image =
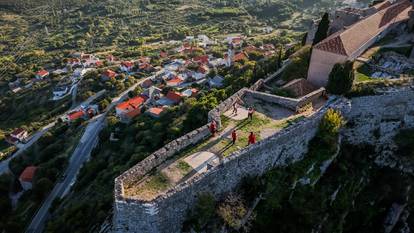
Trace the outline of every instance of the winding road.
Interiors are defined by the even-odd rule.
[[[77,175],[83,164],[85,162],[89,159],[91,151],[98,143],[98,137],[100,132],[104,127],[106,116],[114,107],[128,97],[128,93],[133,90],[139,85],[152,77],[148,77],[133,85],[122,93],[117,97],[113,99],[111,103],[103,113],[90,120],[84,133],[72,155],[67,169],[63,175],[64,179],[57,183],[33,218],[25,233],[41,233],[50,214],[49,210],[53,201],[57,198],[63,198],[70,190],[74,183],[75,184]]]

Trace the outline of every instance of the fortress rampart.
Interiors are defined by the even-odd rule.
[[[217,165],[190,180],[184,181],[166,192],[149,201],[144,201],[136,197],[124,195],[123,186],[130,185],[140,177],[144,175],[185,147],[198,142],[209,135],[208,127],[204,126],[172,142],[126,172],[115,180],[115,202],[113,222],[114,226],[114,232],[127,232],[160,233],[181,232],[182,224],[198,199],[198,195],[202,193],[210,193],[218,199],[238,186],[244,177],[263,174],[272,168],[286,166],[302,159],[307,153],[309,141],[313,138],[317,131],[319,123],[322,117],[329,108],[335,108],[342,112],[352,126],[343,131],[344,140],[350,143],[386,144],[403,127],[414,127],[414,92],[410,89],[403,90],[396,90],[382,95],[361,97],[350,100],[342,98],[330,100],[319,112],[308,118],[292,125],[251,146],[236,152],[225,158]],[[257,94],[255,90],[242,89],[220,105],[209,114],[210,119],[220,120],[221,113],[230,108],[237,99],[247,94],[262,95],[263,93]],[[272,96],[266,96],[266,101],[274,101]]]

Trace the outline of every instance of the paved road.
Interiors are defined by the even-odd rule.
[[[20,155],[28,148],[32,145],[51,128],[55,125],[56,122],[52,122],[38,131],[34,134],[33,135],[27,143],[23,144],[20,145],[18,150],[12,155],[8,158],[7,159],[0,162],[0,175],[4,173],[9,172],[9,164],[12,159],[19,156]]]
[[[9,164],[12,159],[19,156],[27,149],[32,145],[42,136],[47,132],[56,124],[57,120],[53,122],[44,127],[35,133],[33,135],[27,143],[23,144],[20,145],[18,150],[12,155],[8,158],[7,159],[0,162],[0,175],[10,171],[9,168]],[[78,107],[82,105],[88,105],[94,100],[105,93],[106,91],[107,90],[102,90],[89,98],[85,101],[75,107]],[[56,117],[56,119],[58,119],[67,113],[73,110],[73,108],[72,108],[63,114]]]
[[[98,136],[100,131],[103,127],[105,119],[106,114],[102,114],[93,119],[88,125],[78,145],[74,151],[69,162],[68,168],[65,173],[64,179],[58,183],[56,185],[44,202],[34,217],[26,232],[35,233],[40,233],[43,231],[44,225],[46,221],[49,216],[49,209],[53,201],[57,198],[62,198],[70,189],[75,182],[76,181],[76,177],[83,163],[88,160],[91,152],[93,148],[97,145],[98,141]]]
[[[127,98],[129,91],[133,90],[143,82],[152,77],[149,77],[135,84],[122,93],[117,97],[113,99],[111,103],[108,107],[105,112],[91,120],[90,121],[78,145],[72,155],[67,169],[64,174],[64,180],[56,184],[54,188],[44,202],[32,220],[25,233],[39,233],[43,232],[43,229],[49,215],[49,209],[52,203],[57,197],[62,198],[68,193],[73,185],[76,181],[76,177],[83,163],[87,161],[93,148],[97,145],[99,134],[104,125],[107,113],[126,98]]]

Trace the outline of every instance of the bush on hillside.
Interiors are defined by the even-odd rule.
[[[309,46],[305,46],[295,53],[290,57],[291,63],[286,68],[282,75],[282,79],[286,81],[290,81],[295,79],[299,79],[301,78],[306,79],[307,77],[308,70],[311,52],[311,47]]]
[[[344,124],[345,123],[344,119],[339,111],[333,109],[329,109],[325,114],[322,119],[319,126],[319,134],[322,138],[323,139],[327,141],[330,141],[330,139],[334,138],[338,135],[339,131]]]
[[[327,87],[327,91],[330,93],[338,95],[342,95],[348,93],[352,88],[355,77],[354,78],[353,66],[353,62],[348,61],[342,64],[335,64],[329,76]]]

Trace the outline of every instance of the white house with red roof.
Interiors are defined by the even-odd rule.
[[[308,72],[308,80],[314,85],[318,87],[326,86],[331,71],[334,65],[338,63],[343,63],[348,60],[353,61],[371,46],[398,25],[403,22],[407,22],[409,18],[409,12],[412,8],[412,3],[407,0],[401,0],[389,5],[384,6],[379,8],[379,11],[361,20],[347,28],[331,35],[327,38],[314,46],[312,51],[311,60]]]
[[[82,65],[81,60],[78,58],[68,58],[67,63],[67,65],[73,67],[73,66],[77,66]]]
[[[109,69],[108,69],[101,74],[101,78],[103,81],[107,81],[113,79],[117,76],[117,73]]]
[[[34,166],[29,166],[27,167],[26,167],[19,177],[19,180],[21,185],[24,190],[27,190],[32,189],[34,177],[38,168]]]
[[[172,90],[168,92],[166,96],[162,97],[160,100],[156,101],[156,104],[160,106],[170,106],[178,104],[182,101],[183,95],[180,93]]]
[[[184,81],[180,76],[176,76],[171,79],[167,80],[166,81],[166,85],[169,87],[177,87],[184,83]]]
[[[151,107],[153,108],[149,108],[146,113],[152,117],[155,118],[159,118],[161,115],[163,111],[164,113],[165,108],[161,107]]]
[[[129,72],[133,70],[132,69],[134,68],[134,62],[130,61],[123,61],[120,66],[121,71],[125,72]]]
[[[5,138],[7,142],[9,142],[11,144],[16,144],[21,142],[25,143],[29,135],[27,131],[22,128],[17,128]]]
[[[147,100],[142,96],[137,96],[119,104],[116,107],[116,114],[119,118],[121,122],[126,123],[130,122],[131,120],[142,113],[142,108]]]
[[[36,79],[40,80],[46,78],[49,74],[50,73],[46,70],[44,69],[40,69],[42,70],[37,71],[35,77],[36,75]]]

